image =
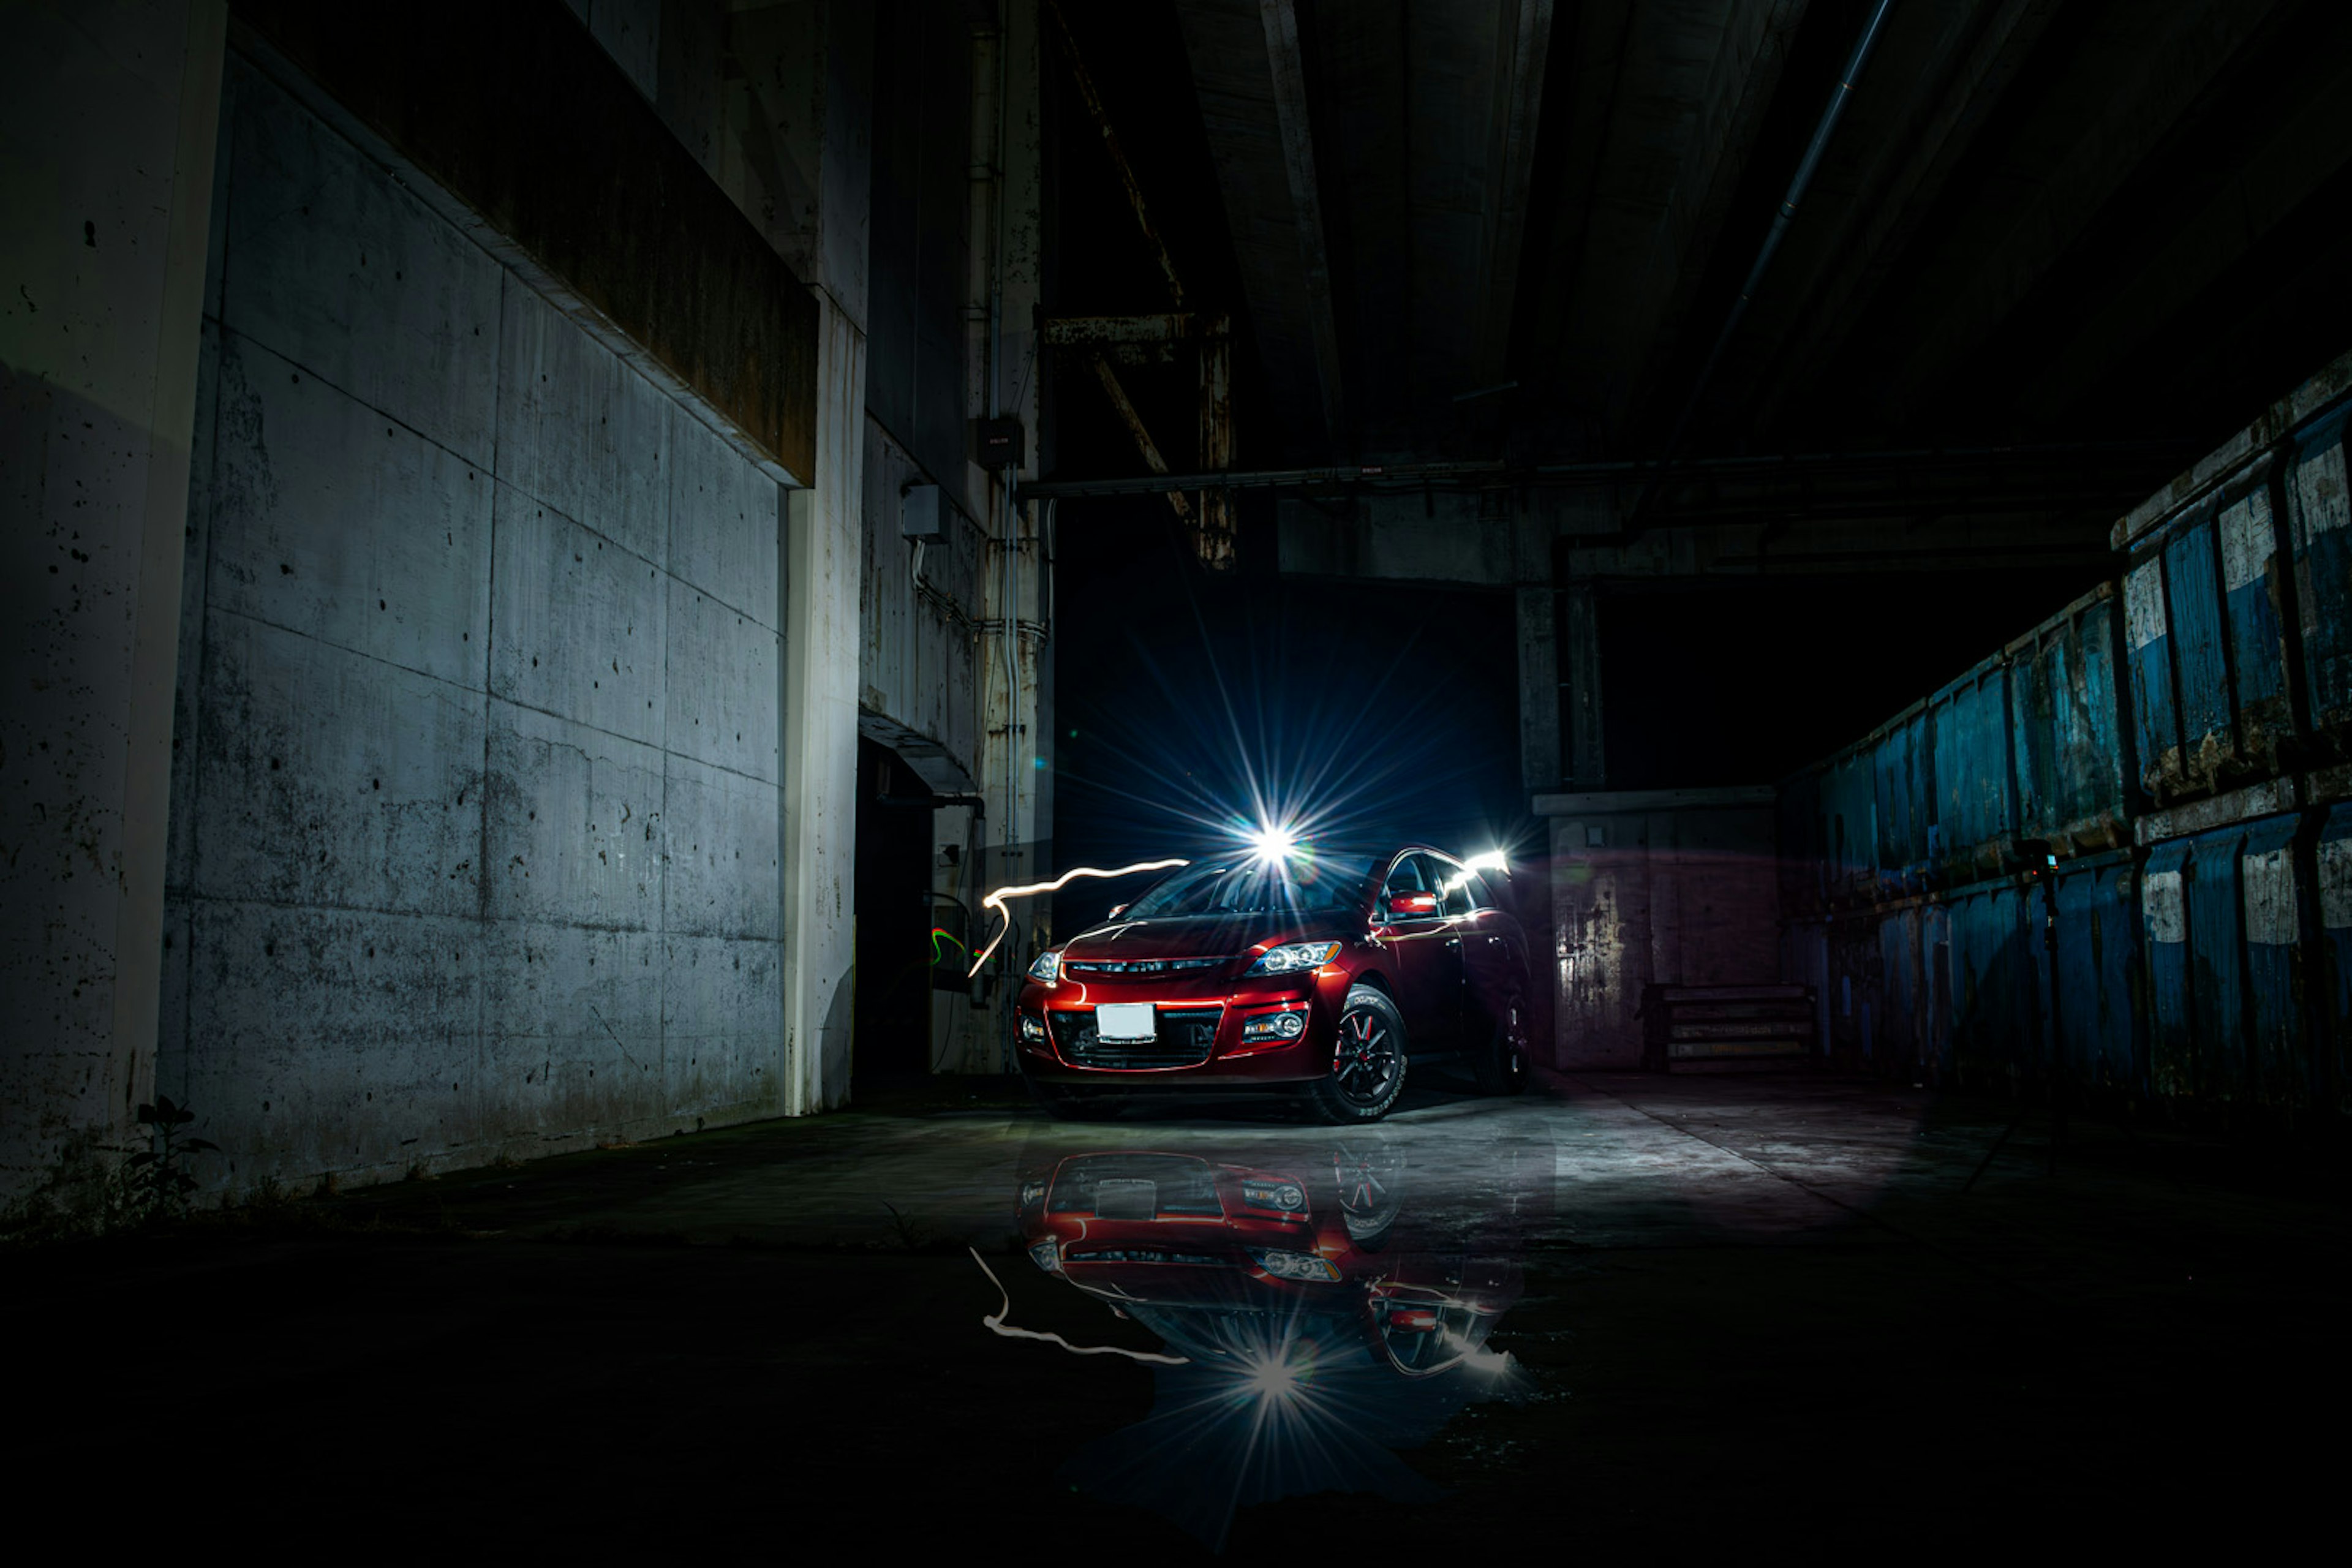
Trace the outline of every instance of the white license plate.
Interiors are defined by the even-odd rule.
[[[1153,1041],[1156,1037],[1155,1008],[1152,1004],[1106,1004],[1097,1008],[1097,1037],[1104,1043],[1135,1043]]]

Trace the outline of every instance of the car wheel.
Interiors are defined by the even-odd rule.
[[[1509,1096],[1522,1093],[1528,1084],[1530,1070],[1526,1048],[1517,1026],[1517,1003],[1509,1004],[1506,1018],[1496,1025],[1492,1038],[1472,1055],[1472,1065],[1479,1089],[1485,1094]]]
[[[1371,1251],[1379,1249],[1402,1210],[1404,1197],[1402,1178],[1405,1162],[1402,1153],[1393,1146],[1358,1141],[1334,1147],[1331,1159],[1344,1226],[1351,1241],[1360,1249]]]
[[[1372,986],[1358,985],[1349,990],[1339,1023],[1332,1069],[1309,1086],[1307,1103],[1318,1119],[1332,1125],[1377,1121],[1388,1112],[1401,1093],[1406,1074],[1407,1050],[1402,1017],[1388,996]]]

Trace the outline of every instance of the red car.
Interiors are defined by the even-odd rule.
[[[1528,1079],[1528,943],[1519,923],[1480,871],[1444,852],[1416,845],[1378,855],[1298,852],[1279,843],[1187,865],[1096,927],[1038,956],[1018,997],[1019,1062],[1034,1094],[1052,1114],[1078,1115],[1096,1094],[1265,1086],[1296,1090],[1322,1120],[1335,1124],[1379,1121],[1397,1101],[1411,1065],[1444,1053],[1464,1056],[1486,1092],[1517,1093]]]

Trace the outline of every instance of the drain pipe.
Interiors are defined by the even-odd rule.
[[[1861,74],[1881,34],[1893,0],[1878,0],[1864,25],[1742,286],[1677,416],[1660,465],[1661,473],[1638,492],[1624,530],[1629,536],[1638,531],[1639,520],[1657,485],[1668,477],[1689,425],[1728,344],[1740,322],[1792,221]]]

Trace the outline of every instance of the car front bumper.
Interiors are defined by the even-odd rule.
[[[1022,1070],[1041,1082],[1141,1088],[1208,1087],[1310,1081],[1330,1072],[1337,1028],[1352,976],[1328,965],[1314,973],[1232,979],[1220,977],[1025,982],[1016,1002],[1020,1016],[1033,1026],[1022,1028],[1019,1047]],[[1112,1003],[1147,1003],[1155,1008],[1156,1039],[1148,1047],[1123,1047],[1102,1042],[1094,1026],[1097,1008]],[[1304,1031],[1294,1039],[1244,1040],[1247,1021],[1286,1011],[1304,1014]]]

